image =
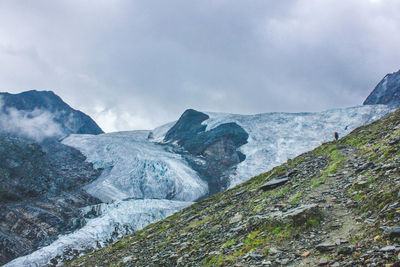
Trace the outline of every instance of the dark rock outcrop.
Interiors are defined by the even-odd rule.
[[[37,113],[33,114],[32,111],[37,111],[48,112],[52,115],[54,122],[59,124],[63,135],[67,135],[72,133],[83,134],[100,134],[104,132],[101,129],[89,116],[78,110],[73,109],[58,96],[51,91],[40,91],[32,90],[16,94],[4,93],[0,93],[1,104],[0,107],[0,112],[8,114],[11,109],[28,113],[24,115],[31,116],[37,115]]]
[[[265,191],[273,189],[288,182],[290,182],[289,181],[288,177],[283,177],[281,178],[277,178],[267,182],[267,183],[264,184],[259,188]]]
[[[39,144],[33,141],[9,134],[1,133],[0,139],[0,264],[4,264],[12,259],[29,253],[40,247],[48,244],[56,238],[59,234],[71,231],[82,225],[84,221],[83,216],[80,212],[80,208],[100,202],[82,190],[82,186],[96,179],[100,174],[102,170],[95,170],[91,163],[86,162],[84,157],[78,150],[61,144],[53,140],[46,140]]]
[[[222,124],[206,132],[206,125],[201,124],[210,117],[205,114],[188,108],[182,115],[175,125],[168,131],[163,142],[172,143],[177,143],[183,150],[179,153],[183,154],[191,166],[208,182],[210,194],[219,192],[227,188],[228,184],[228,177],[230,172],[234,171],[234,167],[245,159],[245,155],[238,150],[239,147],[246,143],[249,135],[242,127],[235,123],[228,123]]]
[[[378,84],[368,97],[363,104],[366,105],[382,104],[400,106],[400,69],[399,71],[386,75]]]
[[[209,118],[209,116],[205,114],[192,109],[187,109],[181,116],[177,122],[167,133],[164,139],[165,142],[172,141],[178,141],[178,144],[186,148],[186,143],[191,141],[189,140],[194,137],[199,133],[204,132],[206,128],[206,125],[202,125],[201,123]]]

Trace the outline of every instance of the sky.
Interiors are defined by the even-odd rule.
[[[259,0],[211,0],[142,0],[57,0],[1,0],[0,5],[0,91],[14,93],[30,90],[52,90],[71,106],[89,114],[105,132],[125,130],[150,129],[177,119],[185,109],[246,114],[270,112],[301,112],[353,106],[361,104],[385,74],[400,70],[400,0]]]

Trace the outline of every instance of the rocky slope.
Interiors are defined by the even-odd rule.
[[[92,164],[85,161],[85,157],[77,150],[59,143],[53,140],[44,140],[41,144],[10,134],[0,133],[0,140],[0,264],[4,264],[14,258],[30,253],[39,247],[50,243],[56,239],[58,234],[73,231],[84,223],[83,214],[79,211],[83,207],[99,203],[100,201],[80,189],[86,184],[96,179],[100,174],[102,170],[95,170]]]
[[[0,93],[0,121],[1,131],[11,132],[26,137],[35,139],[39,141],[44,138],[54,137],[61,138],[73,133],[84,134],[99,134],[103,132],[97,124],[87,115],[78,110],[73,109],[58,96],[51,91],[40,91],[32,90],[16,94],[4,93]]]
[[[400,106],[400,69],[399,71],[386,75],[378,84],[368,97],[363,104],[366,105],[382,104]]]
[[[152,224],[112,245],[94,252],[67,264],[67,266],[175,266],[179,265],[198,266],[280,266],[378,266],[395,262],[400,249],[399,236],[400,204],[399,200],[400,180],[400,109],[384,118],[367,126],[361,127],[337,142],[328,142],[277,167],[231,189],[201,201],[159,222]]]

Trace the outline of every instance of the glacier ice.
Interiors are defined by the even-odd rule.
[[[308,151],[329,140],[333,140],[335,131],[339,132],[341,138],[353,130],[358,127],[372,122],[381,118],[394,110],[394,108],[384,105],[371,105],[369,106],[360,106],[345,108],[334,109],[321,112],[314,112],[292,113],[277,112],[251,115],[244,115],[225,113],[203,112],[211,117],[202,123],[207,125],[206,131],[213,129],[222,124],[232,122],[236,123],[240,126],[249,134],[248,143],[240,147],[240,151],[246,155],[246,159],[237,166],[235,173],[230,176],[230,188],[254,176],[267,171],[272,168],[304,152]],[[161,142],[169,129],[167,124],[155,129],[153,142]]]
[[[165,150],[162,145],[148,141],[149,131],[131,131],[129,132],[120,132],[98,135],[71,135],[62,141],[63,144],[74,147],[82,152],[86,156],[88,161],[92,162],[96,168],[104,168],[103,174],[96,180],[84,188],[87,192],[103,201],[118,200],[129,198],[144,199],[170,199],[188,201],[193,201],[204,195],[208,192],[208,187],[207,183],[200,179],[196,172],[190,168],[183,158],[179,155]]]
[[[373,105],[369,106],[358,106],[354,107],[328,110],[323,112],[307,113],[269,113],[253,115],[243,115],[220,113],[206,113],[211,117],[202,123],[207,125],[206,130],[210,130],[224,123],[231,122],[235,122],[246,130],[249,134],[248,143],[240,147],[240,151],[246,155],[246,160],[238,164],[236,172],[230,178],[230,187],[234,186],[254,176],[264,172],[302,153],[310,150],[329,140],[333,140],[335,131],[339,132],[340,137],[345,136],[357,127],[367,124],[379,119],[394,110],[393,108],[385,105]]]
[[[91,209],[95,209],[100,216],[88,220],[85,226],[78,230],[70,234],[60,236],[55,242],[32,253],[26,256],[20,257],[3,266],[11,267],[20,266],[43,266],[50,263],[50,260],[58,256],[67,261],[70,257],[76,256],[76,252],[83,253],[92,249],[101,247],[118,239],[125,235],[141,229],[151,223],[162,219],[192,204],[192,202],[147,199],[141,200],[132,200],[118,201],[108,204],[103,203],[92,207],[88,207],[84,210],[88,213]]]
[[[96,180],[85,187],[86,191],[105,202],[110,202],[87,208],[86,212],[93,208],[101,215],[93,219],[89,219],[84,227],[70,234],[62,235],[53,243],[36,251],[29,255],[18,258],[11,262],[6,266],[42,266],[58,255],[68,258],[69,251],[76,250],[83,252],[92,250],[110,242],[110,239],[116,239],[142,228],[148,224],[162,219],[171,214],[193,203],[193,201],[208,193],[208,184],[200,179],[196,172],[192,170],[180,155],[165,150],[164,146],[148,140],[149,131],[130,131],[96,135],[71,135],[62,141],[62,143],[79,149],[95,167],[104,169],[102,175]]]

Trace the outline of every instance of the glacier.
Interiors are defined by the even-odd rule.
[[[77,148],[86,156],[88,161],[93,163],[96,168],[104,168],[103,174],[95,181],[84,188],[87,192],[105,202],[129,198],[144,199],[169,199],[185,201],[193,201],[208,193],[208,187],[207,183],[200,179],[196,172],[190,168],[181,156],[175,153],[165,150],[162,145],[148,141],[149,131],[129,131],[97,135],[79,135],[75,134],[71,135],[62,141],[63,144]]]
[[[224,123],[234,122],[244,128],[249,134],[248,143],[242,146],[240,150],[246,157],[245,161],[238,164],[236,171],[230,178],[230,187],[234,186],[287,161],[302,153],[309,151],[327,141],[333,140],[335,130],[342,137],[346,135],[356,128],[373,122],[394,111],[394,108],[384,105],[370,105],[328,110],[323,112],[305,113],[269,113],[253,115],[243,115],[216,113],[207,113],[211,118],[204,122],[207,126],[206,130],[210,130]]]
[[[26,256],[20,257],[3,266],[9,267],[22,266],[43,266],[51,263],[52,259],[58,258],[58,261],[67,260],[89,251],[111,243],[126,235],[134,232],[143,228],[150,223],[160,220],[192,204],[192,202],[184,201],[158,200],[150,199],[136,200],[132,199],[130,200],[116,201],[109,204],[105,203],[85,208],[83,212],[94,213],[100,216],[88,220],[84,227],[70,234],[62,235],[54,242]]]
[[[31,254],[12,261],[9,266],[20,266],[42,266],[52,258],[73,249],[83,252],[107,244],[113,235],[119,237],[139,229],[149,223],[161,219],[187,206],[208,193],[208,186],[190,166],[181,155],[175,153],[171,147],[177,144],[164,144],[164,135],[174,125],[174,121],[150,131],[132,131],[93,135],[72,134],[61,142],[80,150],[95,167],[104,169],[102,176],[84,188],[87,192],[102,200],[100,216],[87,221],[86,225],[74,232],[60,237],[53,243]],[[207,132],[225,123],[235,122],[249,134],[248,142],[239,148],[247,158],[237,165],[235,171],[229,176],[229,185],[232,187],[252,177],[316,147],[322,143],[334,139],[333,134],[336,130],[343,137],[354,129],[377,120],[395,109],[385,105],[368,105],[317,112],[301,113],[270,113],[251,115],[205,112],[210,118],[204,122]]]
[[[241,146],[239,150],[246,156],[245,160],[237,165],[236,171],[229,178],[230,188],[254,176],[267,171],[274,167],[279,165],[296,156],[313,149],[323,143],[334,139],[334,132],[338,132],[341,138],[346,135],[356,128],[373,122],[395,110],[395,108],[387,105],[366,105],[346,108],[333,109],[320,112],[311,112],[293,113],[277,112],[249,115],[232,114],[228,113],[205,112],[210,118],[202,123],[206,125],[206,131],[210,131],[222,124],[234,122],[240,126],[249,134],[248,143]],[[170,123],[159,127],[152,131],[151,136],[153,142],[162,143],[167,132],[172,125]]]

